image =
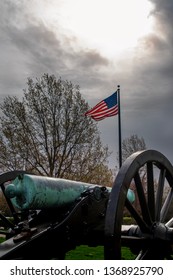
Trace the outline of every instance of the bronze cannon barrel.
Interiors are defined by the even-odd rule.
[[[5,191],[8,198],[10,198],[14,206],[21,210],[30,209],[60,208],[67,206],[73,203],[80,197],[82,193],[90,188],[101,187],[96,185],[92,184],[63,179],[47,177],[27,174],[22,174],[17,177],[12,183],[7,186]],[[134,201],[134,193],[129,189],[127,196],[130,201]],[[110,193],[112,188],[107,188]]]

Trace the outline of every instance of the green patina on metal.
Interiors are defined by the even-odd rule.
[[[97,186],[95,185],[81,182],[77,182],[69,180],[54,178],[32,175],[25,174],[19,176],[10,184],[6,188],[6,195],[11,199],[14,206],[22,210],[27,209],[34,209],[57,208],[64,207],[69,205],[73,203],[80,197],[82,193],[90,188],[94,188]],[[134,193],[130,190],[128,190],[127,197],[132,203],[134,200]],[[112,188],[107,188],[110,193]]]
[[[15,206],[20,209],[37,209],[52,208],[66,206],[74,202],[78,198],[80,197],[82,192],[88,189],[92,185],[90,184],[62,179],[38,176],[25,174],[16,178],[12,183],[7,186],[6,190],[6,194],[12,201]]]

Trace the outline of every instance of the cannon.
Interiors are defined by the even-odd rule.
[[[104,258],[108,260],[122,259],[122,248],[126,247],[130,249],[137,260],[160,259],[172,259],[173,253],[173,217],[171,212],[171,208],[173,196],[173,166],[165,156],[159,152],[154,150],[145,150],[133,154],[124,162],[117,175],[112,188],[85,183],[62,179],[46,177],[30,174],[24,171],[14,171],[5,173],[0,175],[0,187],[13,217],[9,219],[0,212],[0,220],[4,225],[4,229],[0,230],[0,234],[5,235],[5,239],[0,245],[0,259],[64,259],[67,252],[75,248],[79,245],[86,245],[95,247],[100,245],[104,246]],[[130,220],[130,225],[124,224],[124,216],[128,216]]]

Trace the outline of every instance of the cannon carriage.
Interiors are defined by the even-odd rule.
[[[136,260],[155,259],[172,259],[173,231],[173,218],[170,211],[173,200],[173,167],[169,161],[164,155],[157,151],[151,150],[147,150],[138,152],[130,156],[124,163],[118,173],[112,188],[59,179],[42,177],[29,174],[23,171],[14,171],[6,173],[0,175],[0,183],[1,189],[10,209],[13,218],[12,221],[8,219],[0,212],[0,218],[7,229],[0,232],[6,236],[5,241],[0,244],[0,259],[64,259],[67,252],[79,245],[83,245],[96,246],[100,245],[104,246],[104,258],[108,260],[121,259],[122,257],[121,251],[123,246],[128,247],[133,253]],[[132,223],[128,225],[123,224],[123,217],[128,214],[131,219]]]

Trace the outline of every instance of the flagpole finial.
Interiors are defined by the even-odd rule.
[[[120,85],[117,85],[117,88],[120,89]]]

